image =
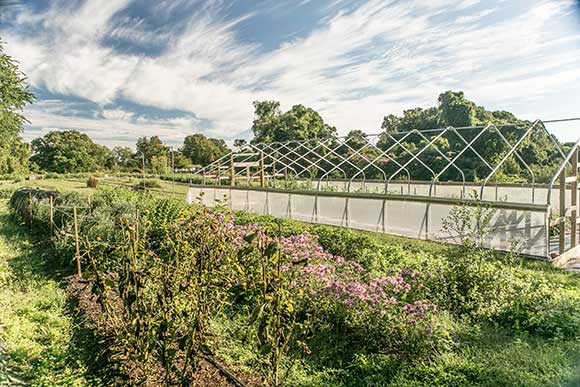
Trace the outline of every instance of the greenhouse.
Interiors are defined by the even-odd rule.
[[[370,135],[362,133],[345,137],[297,141],[250,144],[217,160],[198,171],[202,184],[192,185],[188,197],[190,203],[200,197],[208,206],[222,200],[232,209],[295,219],[300,221],[341,226],[405,236],[413,238],[458,243],[470,235],[475,235],[485,247],[506,251],[516,250],[522,254],[547,259],[562,254],[578,244],[578,158],[579,144],[560,144],[547,130],[542,120],[527,125],[496,125],[442,128]],[[545,143],[544,160],[534,160],[526,150],[534,142]],[[459,213],[463,214],[463,219],[456,219]]]

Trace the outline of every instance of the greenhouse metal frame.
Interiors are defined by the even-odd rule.
[[[225,198],[231,208],[319,223],[330,224],[402,235],[420,239],[453,241],[453,237],[442,234],[442,224],[455,206],[464,205],[469,207],[484,206],[493,212],[489,235],[483,243],[488,247],[503,250],[514,249],[513,241],[517,240],[522,254],[545,258],[554,257],[578,245],[578,157],[580,140],[565,150],[538,119],[528,126],[507,124],[464,127],[452,127],[391,133],[387,131],[378,134],[311,140],[248,144],[239,151],[230,153],[197,171],[203,184],[192,185],[189,196],[190,201],[203,192],[208,205]],[[551,147],[553,171],[549,180],[539,182],[534,170],[522,154],[522,148],[536,136],[546,136]],[[522,172],[519,183],[501,183],[496,178],[509,165],[517,165]],[[503,153],[493,158],[481,151],[481,145],[494,140],[503,147]],[[465,166],[474,166],[487,171],[485,176],[474,179],[474,172]],[[396,213],[402,202],[408,213]],[[417,222],[409,222],[409,218],[416,218]]]

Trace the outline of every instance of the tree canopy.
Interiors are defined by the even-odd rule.
[[[193,134],[185,137],[183,146],[180,150],[184,157],[188,158],[195,165],[206,165],[216,160],[230,152],[230,150],[223,139],[208,138],[202,134]]]
[[[254,136],[252,143],[270,142],[313,139],[326,139],[336,136],[336,128],[325,123],[319,113],[311,108],[307,108],[302,105],[295,105],[289,111],[282,113],[280,109],[280,103],[276,101],[254,101],[255,114],[255,118],[253,122],[252,129]]]
[[[501,128],[507,142],[514,144],[532,123],[528,121],[519,119],[510,112],[502,111],[489,111],[467,99],[462,91],[447,91],[439,95],[437,107],[406,109],[401,117],[391,114],[384,117],[382,127],[388,133],[407,132],[415,129],[420,131],[451,126],[457,128],[492,124],[499,125],[514,124]],[[540,131],[536,131],[523,142],[519,150],[523,160],[530,165],[538,181],[546,181],[559,161],[558,154],[553,145],[554,138]],[[422,159],[429,161],[434,170],[441,169],[447,162],[441,154],[456,154],[466,146],[457,135],[451,134],[438,140],[434,145],[439,149],[440,153],[432,146],[422,155]],[[473,148],[485,159],[492,164],[497,163],[509,149],[509,145],[496,133],[487,132],[474,143]],[[470,180],[477,180],[486,176],[491,171],[473,151],[469,150],[456,162],[460,169],[468,171],[466,178]],[[502,181],[519,181],[527,172],[522,162],[511,156],[497,178]],[[419,135],[411,134],[402,145],[411,150],[425,146],[428,142]],[[413,177],[419,179],[428,179],[432,176],[427,169],[418,165],[413,165]],[[394,143],[387,135],[383,134],[378,144],[379,148],[386,149]],[[469,142],[479,131],[474,129],[461,132]],[[401,160],[405,160],[405,150],[399,146],[392,150]],[[447,178],[456,180],[460,178],[452,167],[446,172]]]
[[[0,40],[0,174],[14,173],[21,172],[27,169],[29,153],[29,146],[22,140],[21,135],[26,120],[22,113],[25,106],[33,102],[34,98],[28,87],[25,76],[19,70],[17,64],[11,57],[4,53],[3,44]]]
[[[103,169],[109,169],[113,167],[113,158],[110,150],[106,147],[101,145],[95,144],[87,134],[81,133],[75,130],[67,131],[51,131],[43,137],[32,140],[32,148],[33,154],[30,161],[36,164],[40,169],[50,172],[66,173],[87,172]]]

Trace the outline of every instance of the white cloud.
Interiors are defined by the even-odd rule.
[[[539,101],[547,87],[553,92],[578,80],[578,33],[564,37],[554,28],[570,8],[571,2],[539,1],[528,5],[527,11],[517,15],[505,14],[506,1],[481,10],[482,0],[395,1],[369,0],[354,9],[347,9],[345,1],[334,1],[335,11],[326,17],[305,37],[285,42],[274,50],[263,52],[261,47],[241,41],[235,31],[243,23],[251,22],[256,13],[228,17],[223,13],[227,6],[222,2],[160,2],[153,5],[154,12],[165,18],[181,10],[192,14],[175,25],[153,30],[144,21],[120,14],[131,4],[131,0],[86,1],[79,6],[64,6],[60,1],[41,14],[20,13],[8,35],[8,51],[20,60],[33,85],[58,94],[80,97],[101,105],[116,104],[120,97],[145,106],[187,112],[211,124],[207,134],[234,137],[247,130],[253,118],[252,100],[265,98],[280,100],[285,108],[301,103],[319,110],[327,121],[342,130],[361,129],[372,132],[377,130],[383,115],[416,106],[432,105],[438,93],[447,89],[463,89],[478,103],[522,107],[521,101]],[[111,134],[110,123],[128,123],[124,135],[137,137],[155,129],[145,121],[118,106],[101,111],[100,122],[91,123],[63,116],[62,125],[78,125]],[[164,44],[162,52],[154,56],[121,53],[103,43],[105,36],[122,39],[143,45]],[[155,123],[170,136],[200,125],[196,118],[179,118]],[[55,111],[35,109],[32,118],[42,127],[58,127],[58,115]],[[18,34],[28,26],[41,26],[42,34]],[[568,47],[555,58],[546,53],[558,47]]]
[[[120,120],[126,120],[126,121],[131,119],[135,116],[133,112],[126,111],[122,109],[106,109],[102,111],[102,115],[105,119]]]
[[[49,107],[45,104],[28,108],[25,113],[29,120],[31,126],[35,130],[25,131],[25,139],[29,140],[47,133],[52,130],[77,130],[87,133],[98,143],[111,146],[134,146],[136,139],[142,136],[159,136],[163,141],[175,145],[180,145],[185,136],[203,131],[199,121],[193,117],[183,116],[164,118],[149,117],[118,109],[106,109],[95,111],[93,116],[88,116],[70,115],[70,107],[74,105],[61,101],[50,101]]]

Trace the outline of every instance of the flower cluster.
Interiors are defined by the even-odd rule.
[[[300,305],[323,319],[340,319],[343,323],[335,322],[340,325],[348,321],[352,329],[369,332],[378,330],[375,335],[385,340],[386,335],[400,333],[410,329],[420,330],[428,335],[432,335],[431,318],[438,306],[425,300],[429,297],[420,273],[409,269],[403,269],[399,272],[389,276],[377,276],[367,270],[357,262],[330,254],[320,244],[316,235],[305,232],[297,235],[277,237],[282,255],[282,272]],[[234,249],[242,249],[250,243],[257,243],[264,246],[271,236],[267,235],[266,229],[252,224],[236,225],[232,217],[218,214],[215,221],[224,224],[219,232],[228,233]]]
[[[418,300],[410,304],[405,304],[402,309],[405,314],[409,317],[409,324],[416,324],[418,320],[424,319],[432,313],[433,313],[437,310],[437,306],[435,304],[422,301],[423,300]]]

